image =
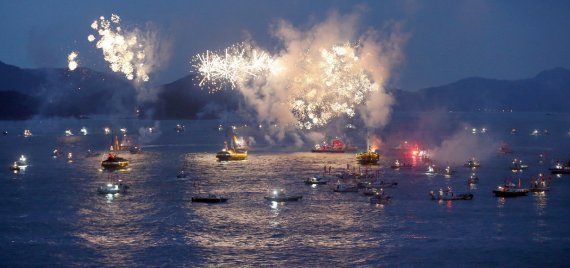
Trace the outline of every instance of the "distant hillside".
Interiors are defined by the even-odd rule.
[[[450,84],[437,87],[431,87],[412,92],[400,90],[393,92],[397,101],[394,109],[400,111],[417,111],[439,109],[443,108],[455,111],[472,111],[484,109],[496,110],[501,109],[512,109],[516,111],[539,111],[570,112],[570,107],[564,100],[570,100],[570,70],[562,68],[556,68],[539,73],[534,78],[511,81],[481,78],[466,78]]]
[[[137,90],[131,82],[115,74],[97,72],[87,68],[79,68],[75,71],[59,68],[33,69],[23,69],[0,62],[0,120],[25,119],[36,116],[53,116],[68,117],[86,115],[117,115],[132,116],[135,108],[140,108],[150,117],[163,119],[172,118],[214,118],[225,112],[234,112],[242,108],[243,98],[238,91],[229,90],[210,94],[205,90],[200,89],[195,82],[196,77],[192,74],[170,83],[150,89],[156,93],[157,99],[146,103],[137,103]],[[481,78],[467,78],[447,85],[422,89],[414,92],[398,90],[392,92],[396,100],[394,111],[419,111],[434,110],[473,111],[485,109],[512,109],[516,111],[537,111],[570,112],[570,105],[565,104],[570,98],[570,71],[563,68],[556,68],[551,70],[543,71],[533,78],[513,81]]]

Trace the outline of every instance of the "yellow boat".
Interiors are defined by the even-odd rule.
[[[225,145],[223,149],[216,154],[216,158],[220,161],[229,161],[244,160],[246,159],[248,154],[246,149],[239,148],[235,148],[234,144],[239,144],[235,135],[234,134],[231,141],[231,145],[232,146],[228,147],[227,142],[224,142]]]
[[[361,164],[378,164],[379,160],[379,154],[373,151],[369,151],[365,152],[362,152],[357,154],[356,156],[356,160]]]
[[[108,153],[108,158],[102,161],[101,165],[103,168],[112,170],[115,169],[123,169],[127,167],[129,163],[127,159],[119,157],[116,153],[112,152]],[[117,137],[115,136],[112,147],[115,152],[121,149],[120,148],[119,142]]]

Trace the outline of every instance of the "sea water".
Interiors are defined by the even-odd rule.
[[[380,164],[372,167],[357,166],[354,154],[316,154],[308,152],[312,146],[295,147],[291,144],[269,143],[258,137],[246,161],[216,162],[215,154],[223,145],[226,131],[218,131],[220,121],[150,121],[131,119],[113,119],[8,121],[0,122],[0,131],[8,130],[8,135],[0,136],[0,164],[4,167],[0,174],[0,266],[98,266],[121,267],[154,266],[424,266],[566,266],[570,259],[570,194],[570,176],[552,176],[552,191],[515,198],[496,198],[491,191],[509,177],[521,177],[525,185],[540,172],[548,175],[548,168],[555,160],[570,160],[570,120],[567,114],[521,113],[474,113],[446,115],[443,123],[431,121],[426,114],[394,114],[389,126],[376,132],[378,136],[413,140],[436,147],[454,132],[470,132],[472,127],[486,129],[489,140],[508,143],[514,154],[493,154],[483,159],[477,173],[480,179],[477,185],[470,187],[465,183],[472,170],[461,166],[467,159],[457,159],[452,164],[457,171],[452,177],[426,175],[423,162],[411,170],[392,170],[389,165],[399,156],[390,150],[391,144],[383,144]],[[331,166],[333,174],[347,167],[381,173],[382,180],[399,182],[397,188],[383,189],[394,199],[387,205],[374,205],[361,193],[336,193],[332,191],[335,180],[326,185],[309,186],[302,183],[307,177],[322,173],[325,166]],[[129,134],[142,140],[143,154],[123,152],[120,156],[130,159],[129,169],[118,173],[118,177],[130,186],[127,194],[112,196],[98,195],[96,189],[106,181],[107,174],[99,168],[113,137],[124,126]],[[457,192],[471,191],[475,196],[471,201],[431,201],[428,192],[450,186]],[[263,197],[271,190],[280,188],[303,195],[302,201],[283,203],[267,202]],[[213,192],[229,197],[229,202],[222,204],[191,203],[191,196],[198,192]],[[508,167],[515,156],[529,164],[529,169],[520,174],[513,174]],[[28,158],[29,166],[19,174],[7,169],[21,154]],[[531,136],[533,129],[548,130],[549,135]],[[186,131],[178,133],[173,129],[178,122],[186,125]],[[86,157],[87,149],[102,153],[99,157]],[[25,139],[22,135],[24,129],[30,129],[34,135]],[[113,128],[114,135],[104,135],[103,127]],[[429,138],[426,134],[430,129],[442,138]],[[64,153],[58,157],[51,157],[55,147]],[[175,177],[180,170],[186,170],[187,178]],[[89,130],[89,135],[79,135],[83,125]],[[540,153],[546,154],[543,163],[537,162]],[[64,136],[66,129],[72,130],[76,135]],[[72,161],[68,161],[67,153],[73,153]],[[517,135],[510,134],[512,128],[517,128]]]

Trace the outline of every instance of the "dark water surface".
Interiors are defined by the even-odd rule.
[[[110,198],[96,193],[97,187],[105,182],[106,174],[98,170],[103,156],[90,158],[85,155],[87,148],[102,152],[109,146],[110,137],[103,134],[102,127],[126,127],[134,135],[141,126],[153,126],[154,122],[135,120],[64,120],[24,122],[0,122],[0,130],[8,130],[10,135],[0,136],[0,216],[0,266],[128,266],[423,266],[450,265],[471,266],[567,266],[570,261],[570,176],[552,177],[552,191],[518,198],[496,198],[491,191],[512,173],[508,168],[514,156],[523,159],[531,167],[520,176],[526,185],[532,175],[545,172],[555,159],[570,160],[570,119],[568,115],[482,113],[464,115],[457,119],[477,127],[485,125],[495,140],[508,142],[515,151],[512,155],[495,154],[483,161],[478,173],[481,182],[471,189],[475,196],[472,201],[440,202],[429,200],[428,191],[452,185],[458,192],[467,190],[466,180],[471,171],[461,166],[466,159],[456,159],[457,173],[451,178],[424,175],[424,165],[412,170],[395,171],[388,167],[395,158],[387,149],[379,165],[372,168],[381,172],[383,179],[399,182],[399,187],[384,190],[393,197],[393,203],[385,205],[371,205],[362,193],[334,193],[331,185],[307,186],[302,181],[305,177],[321,172],[324,165],[331,165],[337,171],[355,163],[353,154],[307,154],[308,147],[294,152],[280,148],[252,150],[246,161],[226,163],[216,161],[215,153],[221,146],[224,135],[215,130],[218,121],[185,121],[186,133],[174,133],[174,121],[160,121],[161,136],[143,146],[144,154],[122,153],[130,162],[130,169],[118,175],[131,186],[128,193]],[[217,192],[230,198],[226,204],[203,204],[189,202],[195,190],[194,184],[205,192]],[[267,191],[276,187],[304,195],[300,202],[272,203],[264,200]],[[13,175],[7,167],[22,154],[26,155],[31,165],[23,172]],[[63,137],[64,130],[69,128],[78,133],[81,126],[86,126],[92,133],[86,136]],[[51,152],[56,147],[75,156],[72,163],[64,158],[51,158]],[[533,128],[549,130],[550,135],[529,136]],[[190,174],[186,179],[175,178],[182,167]],[[35,135],[27,139],[20,135],[28,127]],[[547,151],[546,162],[539,164],[536,156]],[[510,135],[510,129],[516,126],[519,130],[518,135]]]

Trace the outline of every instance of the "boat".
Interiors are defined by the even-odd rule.
[[[479,162],[474,159],[476,158],[472,158],[468,160],[464,165],[465,167],[472,168],[476,168],[480,167],[480,163]]]
[[[88,135],[88,131],[87,131],[86,127],[82,127],[80,130],[81,134],[82,132],[82,135],[86,136],[84,135]]]
[[[94,152],[91,150],[89,148],[86,154],[86,157],[97,157],[101,155],[101,153],[95,152]]]
[[[443,175],[448,176],[450,176],[454,174],[455,173],[457,172],[450,167],[451,166],[446,166],[446,167],[443,172]]]
[[[118,138],[115,136],[112,148],[113,148],[113,151],[109,153],[107,159],[103,160],[101,164],[102,167],[106,169],[112,170],[121,169],[127,168],[129,162],[127,159],[119,157],[115,152],[119,150],[120,148],[118,141]]]
[[[543,192],[548,191],[550,190],[549,183],[547,183],[542,173],[540,174],[539,174],[537,179],[531,181],[531,186],[530,184],[529,191],[532,192]]]
[[[191,200],[192,202],[209,203],[223,203],[227,201],[229,199],[212,193],[207,193],[209,194],[201,195],[197,195],[192,197]]]
[[[121,182],[121,180],[117,180],[114,176],[109,175],[107,183],[101,186],[96,191],[100,194],[111,194],[126,193],[126,192],[129,187]]]
[[[518,131],[516,128],[512,128],[514,129],[511,129],[511,135],[516,135]]]
[[[181,124],[176,124],[175,128],[174,128],[177,133],[180,133],[185,131],[185,126]]]
[[[329,181],[326,177],[317,175],[307,178],[304,182],[306,183],[304,184],[315,185],[323,185],[327,183]]]
[[[181,171],[177,174],[177,178],[186,178],[187,176],[187,175],[183,170]]]
[[[518,187],[513,183],[512,182],[503,184],[498,186],[493,192],[497,197],[512,197],[525,196],[529,193],[529,189],[520,187],[520,179],[519,182],[519,187]]]
[[[248,154],[247,150],[240,145],[243,143],[239,142],[239,141],[236,135],[232,135],[232,137],[230,140],[230,145],[229,147],[226,141],[224,141],[224,148],[216,154],[216,158],[220,161],[233,161],[244,160],[247,158]]]
[[[379,160],[379,154],[371,150],[370,150],[366,152],[357,153],[356,158],[357,162],[364,165],[369,164],[378,164]]]
[[[25,156],[24,155],[20,155],[22,156],[15,162],[17,165],[17,166],[21,167],[25,167],[29,164],[27,164],[27,160]]]
[[[499,149],[499,153],[504,154],[508,154],[512,153],[512,151],[509,146],[508,144],[504,143],[500,145]]]
[[[350,151],[354,151],[355,149],[354,147],[349,145],[344,142],[339,138],[334,138],[336,139],[332,139],[330,145],[325,141],[320,144],[315,145],[314,149],[311,150],[311,152],[316,153],[344,153]]]
[[[554,166],[550,167],[549,169],[552,175],[553,174],[570,174],[570,160],[568,160],[564,165],[557,161]]]
[[[470,184],[476,184],[480,181],[479,180],[478,176],[474,173],[473,172],[467,180],[467,183]]]
[[[270,193],[269,195],[264,197],[264,199],[271,201],[280,202],[293,201],[297,201],[301,199],[302,199],[302,195],[289,195],[282,189],[278,189],[280,190],[275,190]]]
[[[358,192],[358,188],[357,186],[349,185],[338,182],[333,190],[335,192]]]
[[[65,136],[73,136],[74,135],[71,130],[67,129],[69,130],[65,130]]]
[[[472,200],[473,198],[473,194],[471,193],[465,193],[455,194],[451,188],[452,187],[448,187],[446,190],[440,189],[436,192],[432,191],[430,191],[430,195],[432,200],[452,201],[453,200]]]
[[[392,198],[392,197],[386,195],[383,190],[380,190],[371,197],[369,201],[372,204],[387,204],[391,202]]]
[[[514,159],[511,165],[510,169],[514,172],[526,170],[528,167],[528,165],[524,164],[522,164],[522,160],[518,159]]]
[[[130,151],[134,149],[136,150],[137,147],[131,138],[125,134],[123,134],[123,136],[120,143],[118,148],[117,151],[119,150],[126,151]],[[125,132],[123,132],[126,133],[126,129]],[[121,131],[123,130],[122,128]]]
[[[23,136],[27,138],[28,137],[29,137],[33,136],[32,132],[28,129],[25,129],[23,133]]]
[[[426,172],[427,175],[435,175],[436,173],[435,166],[433,165],[428,165]]]
[[[14,162],[13,165],[12,165],[8,168],[12,171],[15,171],[16,172],[21,170],[21,168],[22,167],[18,166],[17,162]]]
[[[57,157],[61,156],[62,152],[58,149],[57,148],[53,150],[52,155],[53,158],[57,158]]]
[[[142,153],[142,151],[141,147],[137,146],[134,146],[130,148],[129,151],[132,154],[138,154]]]
[[[414,166],[410,163],[402,163],[398,161],[400,160],[395,160],[395,161],[391,166],[392,169],[410,168],[411,168]]]

